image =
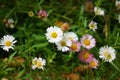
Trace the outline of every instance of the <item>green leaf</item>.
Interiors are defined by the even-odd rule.
[[[25,72],[25,69],[23,69],[23,70],[19,72],[18,77],[18,78],[22,77]]]
[[[37,44],[31,47],[25,51],[24,50],[25,53],[33,49],[34,48],[39,48],[44,47],[48,45],[47,41],[46,43],[43,43]]]
[[[6,68],[5,71],[10,71],[15,70],[15,68]]]
[[[11,61],[13,57],[14,57],[17,52],[18,51],[14,52],[15,53],[11,54],[8,60],[9,61]]]

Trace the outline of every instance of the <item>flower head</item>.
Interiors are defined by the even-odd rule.
[[[80,50],[80,46],[81,46],[80,42],[76,41],[72,41],[72,45],[70,47],[70,51],[77,52],[81,51]]]
[[[90,49],[94,47],[96,42],[92,35],[87,34],[83,35],[83,37],[81,39],[81,44],[84,48],[89,49]]]
[[[105,46],[104,46],[100,48],[99,53],[100,54],[99,57],[106,62],[111,62],[116,58],[115,49],[111,47]]]
[[[93,58],[93,54],[92,54],[87,50],[83,50],[85,51],[81,51],[79,54],[79,59],[84,62],[89,63]]]
[[[97,28],[97,23],[93,21],[92,20],[89,24],[89,28],[93,30],[94,32]]]
[[[95,68],[96,69],[98,65],[98,60],[94,58],[89,62],[89,65],[91,68]]]
[[[33,70],[37,68],[40,69],[44,69],[43,65],[44,67],[46,63],[46,60],[39,57],[40,58],[36,58],[36,56],[32,61],[32,68]]]
[[[14,28],[14,22],[13,18],[9,18],[11,19],[3,19],[4,24],[5,22],[6,27],[13,28]]]
[[[71,45],[71,40],[69,40],[64,37],[63,38],[63,39],[57,43],[56,43],[58,50],[61,50],[63,52],[69,51],[71,49],[69,48]]]
[[[63,31],[59,28],[55,26],[54,27],[52,26],[48,28],[47,29],[47,33],[45,34],[47,38],[47,40],[51,43],[55,43],[61,41],[63,36]]]
[[[11,35],[4,35],[6,36],[2,36],[4,37],[0,39],[0,44],[2,49],[3,47],[3,50],[9,51],[9,49],[15,49],[12,47],[16,45],[13,45],[17,42],[13,36]]]
[[[33,17],[34,15],[33,11],[29,11],[28,14],[29,17]]]
[[[120,9],[120,1],[118,0],[115,1],[115,6],[118,8],[116,9]]]
[[[94,10],[94,5],[92,1],[85,1],[84,6],[84,10],[87,12],[93,12]]]
[[[46,11],[44,10],[40,10],[38,13],[38,17],[42,19],[46,18],[48,15]]]
[[[94,11],[96,15],[100,15],[104,16],[105,12],[104,14],[104,10],[102,10],[102,9],[98,7],[94,7]]]
[[[78,39],[78,37],[76,33],[72,32],[67,32],[65,33],[64,34],[64,35],[67,39],[72,40],[73,40],[77,41]]]
[[[70,26],[66,21],[64,24],[63,22],[63,26],[62,24],[61,28],[63,31],[69,30]]]

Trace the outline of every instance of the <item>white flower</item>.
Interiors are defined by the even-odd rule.
[[[69,46],[70,47],[72,43],[71,40],[66,39],[65,35],[62,40],[60,42],[56,43],[57,47],[57,49],[62,51],[63,52],[69,51],[70,50]]]
[[[115,6],[118,8],[116,9],[120,9],[120,1],[118,0],[115,1]]]
[[[14,20],[11,18],[9,19],[8,20],[5,25],[6,25],[6,27],[14,28]]]
[[[101,60],[104,60],[106,62],[111,62],[116,58],[115,49],[111,47],[105,46],[103,47],[101,47],[99,51],[100,56],[99,57],[103,59]]]
[[[8,18],[8,23],[14,23],[14,21],[11,17],[9,20]]]
[[[119,13],[118,18],[119,24],[120,22],[120,15]]]
[[[84,48],[89,49],[93,48],[96,44],[96,42],[95,38],[92,37],[94,36],[87,34],[83,35],[83,37],[81,39],[81,44]]]
[[[92,20],[89,24],[89,28],[93,30],[94,32],[97,28],[97,23],[93,21]]]
[[[46,60],[39,57],[40,58],[36,58],[36,56],[32,61],[32,68],[33,70],[37,68],[40,69],[44,70],[42,69],[44,69],[43,65],[44,67],[46,63]]]
[[[52,26],[47,29],[47,33],[45,34],[47,38],[47,40],[51,43],[55,43],[60,41],[61,40],[62,40],[63,35],[63,31],[61,30],[62,29],[55,26],[53,28]]]
[[[94,11],[96,15],[100,15],[104,16],[105,12],[104,14],[104,10],[102,10],[102,9],[98,7],[94,7]]]
[[[4,35],[6,36],[2,36],[4,37],[0,39],[0,44],[2,49],[3,47],[3,50],[9,51],[9,49],[15,49],[12,47],[16,45],[13,45],[17,42],[13,36],[11,35]]]
[[[64,33],[64,35],[66,38],[67,39],[75,41],[78,41],[78,37],[76,33],[72,32],[68,32]]]

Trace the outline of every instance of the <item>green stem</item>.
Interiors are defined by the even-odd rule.
[[[69,54],[69,58],[71,58],[73,53],[71,51]]]

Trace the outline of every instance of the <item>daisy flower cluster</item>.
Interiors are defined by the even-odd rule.
[[[98,64],[98,61],[95,57],[94,59],[93,53],[92,55],[89,51],[89,49],[93,49],[91,48],[95,47],[96,41],[94,37],[92,35],[88,34],[84,34],[80,40],[80,42],[78,36],[76,33],[69,31],[71,32],[67,31],[68,32],[63,31],[60,27],[54,26],[50,26],[52,27],[48,27],[47,30],[46,34],[45,34],[48,41],[48,42],[53,43],[54,43],[59,51],[66,52],[74,52],[72,53],[77,52],[79,52],[79,59],[84,62],[89,63],[90,67],[93,68],[97,68]],[[80,52],[81,47],[85,49],[86,50],[81,51]]]
[[[93,48],[94,46],[95,48],[96,42],[95,38],[91,35],[90,34],[86,34],[82,36],[81,40],[81,44],[82,46],[85,50],[81,51],[79,54],[79,59],[84,62],[90,64],[88,65],[92,68],[97,68],[98,64],[98,60],[95,58],[93,54],[88,51]]]
[[[84,62],[90,64],[88,65],[92,68],[97,68],[98,64],[98,62],[99,62],[89,50],[93,48],[94,46],[95,48],[96,42],[95,38],[92,37],[94,36],[87,34],[86,34],[82,36],[81,41],[81,46],[85,48],[86,50],[81,51],[79,54],[79,59]],[[104,62],[111,62],[116,58],[115,49],[109,46],[104,46],[100,48],[99,51],[99,59],[100,57],[103,61],[104,59]],[[97,15],[100,16],[105,16],[105,14],[104,10],[99,7],[94,7],[94,12],[96,17]],[[96,22],[92,20],[88,25],[88,26],[91,30],[96,31],[97,28],[98,30],[97,26],[97,23]]]
[[[59,21],[54,24],[58,24],[57,25],[48,27],[45,34],[46,38],[47,39],[49,43],[51,43],[55,44],[58,51],[65,52],[73,52],[71,53],[79,52],[78,57],[80,60],[81,61],[89,65],[90,68],[94,68],[97,69],[99,63],[98,59],[95,58],[94,54],[89,51],[94,48],[96,45],[96,40],[92,35],[88,34],[83,34],[81,38],[79,39],[77,34],[75,32],[69,31],[68,31],[70,27],[70,25],[69,24],[65,22],[65,23]],[[106,62],[112,62],[115,58],[115,51],[112,47],[104,46],[105,47],[101,47],[99,51],[99,57]],[[99,7],[94,7],[95,16],[105,16],[105,14],[104,10]],[[41,69],[40,68],[37,63],[38,62],[34,63],[36,61],[37,61],[41,62],[41,66],[43,66],[44,66],[46,62],[41,60],[41,61],[36,58],[34,59],[33,60],[33,67],[32,67],[33,69],[37,68]],[[92,20],[88,25],[88,26],[91,30],[96,31],[97,27],[97,23],[96,22]],[[39,18],[43,19],[44,18],[48,16],[48,15],[44,10],[40,10],[38,14]],[[42,64],[43,61],[43,65]]]
[[[76,33],[72,32],[62,32],[64,31],[60,28],[56,26],[52,26],[48,28],[47,29],[47,33],[45,34],[48,41],[48,42],[52,43],[56,43],[54,44],[56,45],[58,50],[64,52],[70,51],[77,52],[80,50],[80,46],[81,46],[80,42],[78,42],[78,37]]]
[[[77,34],[71,31],[65,31],[61,29],[63,28],[56,26],[51,26],[49,27],[48,27],[46,31],[47,31],[45,35],[47,40],[49,41],[47,42],[54,43],[56,45],[57,49],[58,50],[64,52],[77,52],[79,53],[78,56],[80,60],[81,61],[88,64],[90,66],[88,67],[95,68],[95,70],[98,66],[99,61],[95,58],[93,53],[90,52],[90,49],[94,48],[96,45],[96,40],[92,35],[88,34],[81,35],[83,36],[79,39]],[[106,46],[101,48],[100,47],[99,54],[100,56],[99,57],[106,62],[110,62],[114,60],[115,58],[115,50],[111,47]],[[94,23],[93,21],[92,23]]]

